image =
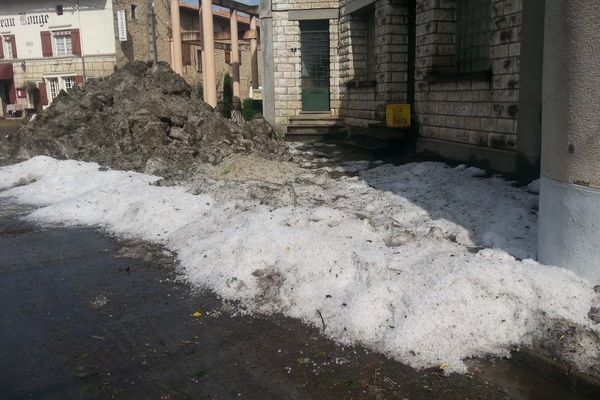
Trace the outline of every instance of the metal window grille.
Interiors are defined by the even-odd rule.
[[[330,51],[329,20],[318,20],[316,21],[301,21],[301,37],[302,83],[303,87],[329,87],[330,73]]]
[[[455,61],[458,72],[465,72],[484,71],[489,69],[489,47],[490,17],[491,11],[490,0],[457,0],[456,15],[456,55]]]

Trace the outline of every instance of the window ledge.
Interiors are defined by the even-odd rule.
[[[376,80],[360,79],[354,79],[345,83],[346,88],[358,88],[371,87],[375,87],[377,83]]]
[[[423,80],[427,82],[437,82],[460,81],[492,81],[492,70],[487,70],[485,71],[461,72],[429,72],[424,76]]]

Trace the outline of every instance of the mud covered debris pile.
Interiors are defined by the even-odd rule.
[[[251,121],[242,127],[232,123],[192,93],[192,88],[165,63],[132,62],[117,70],[108,77],[88,82],[84,88],[76,87],[59,95],[50,106],[19,131],[9,135],[0,143],[0,157],[17,161],[38,155],[91,161],[121,169],[130,169],[152,173],[165,174],[187,170],[198,162],[216,164],[233,153],[256,154],[270,158],[281,158],[285,153],[285,146],[277,138],[271,126],[262,119]]]

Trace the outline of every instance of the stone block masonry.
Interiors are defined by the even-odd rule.
[[[288,0],[273,2],[271,11],[273,28],[272,38],[274,70],[273,74],[274,88],[274,107],[275,111],[274,122],[279,131],[285,131],[289,118],[298,115],[302,108],[301,83],[301,61],[300,22],[296,20],[289,20],[289,11],[328,9],[336,9],[340,6],[338,1],[325,1],[303,2]],[[340,87],[340,64],[338,51],[339,31],[338,18],[329,19],[330,51],[330,109],[331,115],[338,115],[341,106]]]
[[[471,77],[467,75],[459,80],[443,79],[444,74],[454,73],[454,55],[456,39],[456,0],[428,1],[417,1],[416,28],[416,65],[415,110],[420,136],[427,138],[510,151],[516,150],[519,85],[521,16],[522,0],[491,0],[490,5],[489,57],[491,78],[487,76]]]
[[[408,62],[408,0],[377,0],[371,7],[340,17],[340,62],[341,104],[340,115],[349,126],[367,126],[371,124],[381,124],[385,119],[386,104],[407,101]],[[373,23],[374,38],[369,38],[369,23]],[[342,7],[351,1],[342,0]]]

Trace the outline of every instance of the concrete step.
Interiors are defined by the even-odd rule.
[[[319,113],[315,112],[316,113],[300,113],[299,115],[295,116],[289,118],[290,121],[305,120],[337,120],[340,118],[332,116],[329,112],[323,112]]]
[[[289,126],[316,126],[314,127],[323,126],[335,126],[344,127],[344,124],[339,120],[329,119],[327,120],[308,119],[304,120],[290,120]]]
[[[382,126],[364,128],[350,128],[350,132],[344,143],[367,150],[382,150],[393,146],[403,142],[409,131],[401,129],[389,128]]]
[[[343,125],[288,125],[287,130],[287,135],[309,135],[346,134],[347,131]]]

